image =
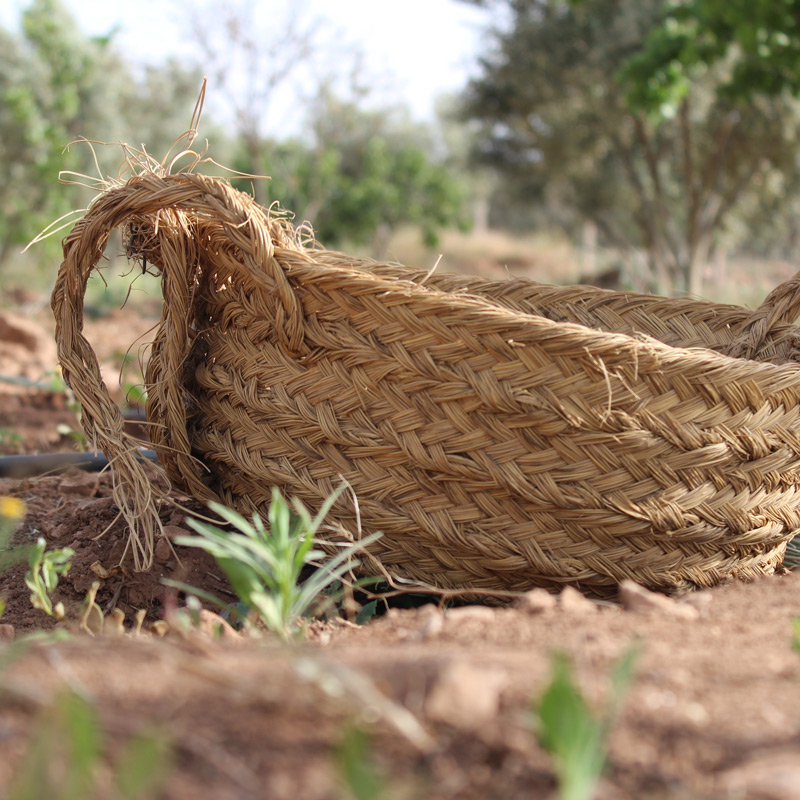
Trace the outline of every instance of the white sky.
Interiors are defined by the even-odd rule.
[[[375,85],[379,102],[402,102],[409,106],[415,119],[432,119],[435,98],[444,93],[456,91],[465,84],[481,51],[488,19],[486,11],[454,0],[305,0],[309,15],[325,19],[325,32],[348,49],[361,48],[364,55],[363,75],[368,85]],[[133,63],[153,63],[166,59],[169,55],[186,56],[195,52],[186,34],[185,9],[202,6],[197,0],[62,0],[88,34],[102,34],[119,24],[118,44]],[[270,19],[282,19],[291,4],[301,0],[255,0],[267,38]],[[13,27],[29,0],[0,0],[0,25]],[[207,102],[212,109],[220,105],[211,85]],[[270,114],[282,113],[272,107]],[[286,108],[285,113],[290,116],[293,109]]]

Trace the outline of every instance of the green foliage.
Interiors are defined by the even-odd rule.
[[[70,171],[98,177],[93,154],[87,146],[66,147],[82,136],[111,142],[124,140],[145,141],[154,154],[161,154],[186,127],[202,80],[198,72],[171,64],[148,68],[140,80],[116,51],[113,31],[106,36],[91,37],[82,33],[61,0],[33,0],[23,13],[20,35],[0,29],[0,177],[0,270],[13,251],[21,248],[50,223],[69,212],[84,206],[92,196],[86,191],[57,182],[60,171]],[[30,251],[41,263],[50,263],[60,255],[60,237],[50,237]],[[116,175],[122,152],[118,148],[98,149],[99,164],[106,174]]]
[[[385,776],[381,775],[372,758],[368,737],[364,731],[352,726],[346,728],[335,753],[335,758],[347,800],[378,800],[385,795],[384,789],[386,784]]]
[[[0,573],[21,562],[25,561],[28,557],[31,548],[24,546],[13,547],[10,542],[19,523],[24,516],[26,508],[25,503],[13,497],[7,496],[0,496]],[[0,596],[0,617],[2,617],[6,603],[5,596]]]
[[[621,658],[612,671],[612,689],[606,709],[599,715],[594,714],[573,679],[569,661],[565,655],[559,655],[554,658],[552,678],[538,705],[539,739],[541,744],[552,756],[557,774],[560,800],[591,800],[606,760],[608,736],[619,713],[627,689],[632,679],[637,650],[631,647]]]
[[[595,222],[602,242],[629,253],[632,259],[647,256],[637,288],[700,294],[702,271],[724,235],[731,237],[739,219],[744,238],[753,218],[780,217],[759,212],[798,193],[800,174],[795,156],[800,144],[800,105],[783,96],[760,96],[747,103],[721,90],[730,79],[727,62],[695,71],[677,94],[660,96],[653,103],[665,113],[659,116],[630,103],[631,82],[619,82],[664,17],[662,0],[584,0],[570,4],[553,0],[507,0],[507,24],[493,31],[477,77],[471,81],[462,101],[464,116],[481,126],[475,150],[476,161],[499,169],[505,178],[504,191],[521,202],[546,209],[551,224],[559,224],[578,235],[585,219]],[[665,34],[653,33],[667,70],[674,68],[674,42]]]
[[[792,0],[672,0],[665,4],[663,19],[646,37],[641,51],[632,56],[622,69],[621,76],[629,88],[629,98],[634,106],[666,116],[674,115],[680,101],[690,93],[692,83],[706,70],[719,64],[726,64],[726,74],[719,87],[720,93],[732,100],[749,101],[756,95],[777,96],[784,92],[800,95],[800,1]]]
[[[323,551],[314,549],[315,536],[326,515],[344,489],[340,488],[327,499],[314,519],[300,502],[295,502],[293,513],[279,491],[275,488],[268,512],[269,530],[258,515],[254,515],[251,522],[236,512],[218,503],[209,506],[239,532],[229,532],[195,519],[187,519],[188,524],[199,533],[200,537],[181,537],[175,540],[177,544],[198,547],[213,555],[225,573],[238,597],[267,628],[284,640],[290,640],[301,632],[300,621],[330,584],[340,579],[353,567],[355,553],[377,538],[377,533],[345,548],[327,561]],[[310,564],[316,568],[306,580],[300,583],[301,572]]]
[[[5,496],[0,496],[0,573],[28,558],[29,548],[24,546],[16,547],[11,547],[11,539],[18,525],[25,513],[26,508],[25,503],[16,498]],[[2,614],[2,603],[0,603],[0,617]]]
[[[22,452],[24,445],[24,438],[16,431],[6,427],[0,427],[0,448],[5,449],[11,449],[16,452]]]
[[[50,596],[55,590],[58,584],[59,576],[67,574],[71,566],[71,559],[75,552],[68,547],[45,552],[46,542],[41,536],[30,550],[29,561],[30,568],[25,576],[25,583],[31,591],[30,601],[34,607],[59,620],[64,618],[64,609],[63,604],[59,602],[54,607]]]
[[[106,761],[105,748],[105,733],[97,714],[90,704],[75,694],[68,693],[61,696],[53,706],[44,710],[34,729],[28,754],[11,787],[7,800],[90,800],[110,797],[100,786],[99,771]],[[113,800],[147,800],[156,796],[164,785],[172,759],[168,740],[162,734],[146,732],[130,738],[110,768]]]
[[[412,224],[420,227],[427,242],[433,245],[441,228],[467,225],[464,210],[466,194],[463,184],[444,160],[436,156],[429,133],[389,110],[366,111],[323,90],[313,105],[308,127],[311,133],[311,141],[295,139],[280,143],[262,143],[263,161],[271,180],[266,188],[270,197],[297,214],[297,221],[310,221],[319,240],[330,247],[341,243],[371,244],[375,255],[380,256],[384,238],[399,225]],[[253,168],[243,155],[236,166],[243,171],[252,172]],[[244,180],[235,183],[246,191],[250,184]]]
[[[795,651],[800,652],[800,618],[792,618],[792,632],[793,630],[792,646]]]

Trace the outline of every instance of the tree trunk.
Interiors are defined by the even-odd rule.
[[[583,223],[582,234],[582,245],[581,264],[582,274],[588,276],[594,276],[597,271],[597,226],[592,220],[588,220]]]
[[[10,238],[5,238],[0,244],[0,272],[1,274],[8,261],[12,250],[12,246]]]
[[[694,248],[690,251],[688,262],[686,269],[687,277],[687,291],[690,296],[695,297],[702,297],[704,274],[707,266],[709,254],[713,240],[713,236],[708,232],[699,237]]]

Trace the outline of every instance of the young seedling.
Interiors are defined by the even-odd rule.
[[[64,548],[45,552],[46,543],[44,539],[40,537],[30,551],[29,564],[30,568],[25,576],[25,583],[31,591],[30,599],[33,606],[58,620],[62,620],[65,614],[63,603],[59,602],[54,606],[50,596],[57,586],[60,575],[64,575],[69,571],[74,551],[69,548]]]
[[[314,547],[316,534],[324,518],[342,491],[343,487],[328,497],[317,515],[313,518],[304,506],[296,501],[294,514],[278,490],[274,489],[268,513],[269,530],[257,514],[250,521],[234,511],[216,502],[209,506],[239,532],[229,531],[192,519],[186,521],[201,536],[176,538],[176,544],[201,548],[213,555],[225,573],[238,597],[267,628],[284,640],[289,640],[301,633],[300,620],[330,584],[342,578],[353,566],[355,553],[379,537],[377,533],[345,547],[326,561],[324,552]],[[299,583],[302,570],[309,565],[317,568],[304,582]],[[190,587],[169,582],[179,588],[198,594]]]
[[[594,796],[596,785],[605,766],[609,734],[618,715],[627,689],[632,679],[634,663],[639,650],[633,646],[627,650],[613,669],[611,694],[604,711],[594,715],[574,680],[569,660],[563,653],[554,657],[552,678],[538,705],[538,734],[541,745],[552,756],[559,786],[559,800],[591,800]]]

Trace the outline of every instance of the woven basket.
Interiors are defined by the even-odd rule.
[[[129,519],[137,568],[150,566],[159,494],[101,381],[95,353],[81,333],[84,289],[114,227],[128,230],[128,249],[161,272],[164,304],[145,378],[152,441],[172,484],[200,500],[217,499],[245,513],[265,511],[274,485],[314,509],[346,478],[359,501],[343,495],[333,508],[334,538],[381,530],[363,569],[446,589],[499,592],[572,584],[603,595],[625,578],[665,591],[712,585],[728,577],[750,577],[772,571],[800,526],[800,370],[795,366],[797,282],[780,287],[759,310],[577,287],[561,289],[519,280],[500,283],[426,273],[322,250],[300,242],[293,227],[221,181],[193,174],[160,176],[148,172],[101,196],[64,241],[64,259],[52,298],[63,375],[83,406],[84,431],[115,463],[117,503]]]

